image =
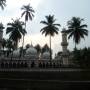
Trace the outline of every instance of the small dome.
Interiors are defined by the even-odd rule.
[[[50,56],[50,52],[47,51],[43,53],[43,59],[47,59],[48,58],[49,60]]]
[[[26,50],[26,54],[29,55],[33,55],[37,54],[37,50],[32,46],[31,46]]]
[[[16,49],[18,50],[14,50],[13,53],[13,57],[18,57],[20,54],[20,49]]]

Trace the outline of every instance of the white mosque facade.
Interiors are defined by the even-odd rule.
[[[68,66],[70,64],[69,61],[69,55],[67,49],[68,44],[67,39],[67,35],[64,31],[63,33],[64,29],[62,32],[62,40],[61,44],[62,48],[62,54],[60,56],[56,56],[55,58],[50,61],[50,53],[49,51],[45,51],[44,53],[39,55],[37,51],[33,46],[32,44],[26,51],[25,55],[21,57],[19,57],[20,55],[20,49],[18,49],[14,51],[13,52],[13,57],[12,55],[8,57],[2,56],[1,54],[0,59],[0,67],[3,68],[30,68],[34,67],[36,68],[40,68],[44,67],[42,68],[53,67],[51,68],[56,67],[61,67],[63,65]],[[1,44],[2,44],[0,41],[0,47],[1,49]],[[1,41],[2,39],[2,37],[0,37]],[[0,32],[1,34],[3,33],[1,32]]]

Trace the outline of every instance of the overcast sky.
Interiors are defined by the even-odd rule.
[[[21,5],[28,5],[26,4],[31,3],[31,6],[34,8],[35,12],[35,16],[33,20],[33,21],[28,22],[27,25],[27,32],[28,32],[25,38],[25,44],[30,43],[31,43],[32,41],[33,45],[40,44],[42,47],[45,43],[49,44],[49,37],[45,38],[40,32],[40,29],[44,26],[40,24],[40,21],[45,19],[45,16],[51,14],[51,15],[55,15],[55,18],[58,20],[55,22],[61,24],[61,26],[59,30],[59,35],[55,35],[54,39],[53,37],[52,40],[52,48],[54,53],[58,53],[57,52],[62,50],[60,43],[61,43],[61,35],[60,31],[62,30],[63,27],[67,28],[67,21],[71,19],[74,16],[82,18],[86,19],[85,20],[85,22],[88,26],[88,30],[90,30],[90,0],[7,0],[7,5],[4,10],[3,12],[0,8],[0,21],[6,26],[7,23],[10,22],[11,22],[11,18],[15,19],[20,17],[22,12],[20,8],[23,6]],[[89,47],[90,45],[90,34],[89,36],[85,38],[85,42],[83,39],[80,44],[79,46],[78,44],[78,48]],[[73,50],[74,46],[74,44],[72,40],[69,40],[69,44],[68,49]],[[5,30],[4,33],[4,37],[8,37],[5,34]],[[24,20],[24,18],[21,19]]]

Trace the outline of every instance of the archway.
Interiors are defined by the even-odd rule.
[[[13,63],[13,68],[16,68],[16,63]]]
[[[4,68],[4,63],[2,61],[1,66],[1,68]]]
[[[5,68],[8,68],[9,67],[8,63],[5,63]]]

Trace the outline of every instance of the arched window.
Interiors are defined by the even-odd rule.
[[[28,65],[25,61],[24,66],[26,69],[28,66]]]
[[[43,63],[43,68],[45,68],[45,63]]]
[[[9,64],[9,68],[13,68],[13,66],[11,62]]]
[[[4,68],[4,63],[2,61],[1,66],[1,68]]]
[[[46,68],[50,67],[49,66],[48,61],[46,64]]]
[[[31,68],[35,67],[35,63],[33,61],[31,64]]]
[[[13,63],[13,68],[16,68],[16,63]]]
[[[20,63],[18,61],[17,66],[17,68],[20,68]]]
[[[21,64],[21,68],[24,68],[24,65],[22,61]]]
[[[5,63],[5,68],[8,68],[9,67],[8,63]]]
[[[43,67],[42,66],[41,61],[39,64],[39,68]]]

